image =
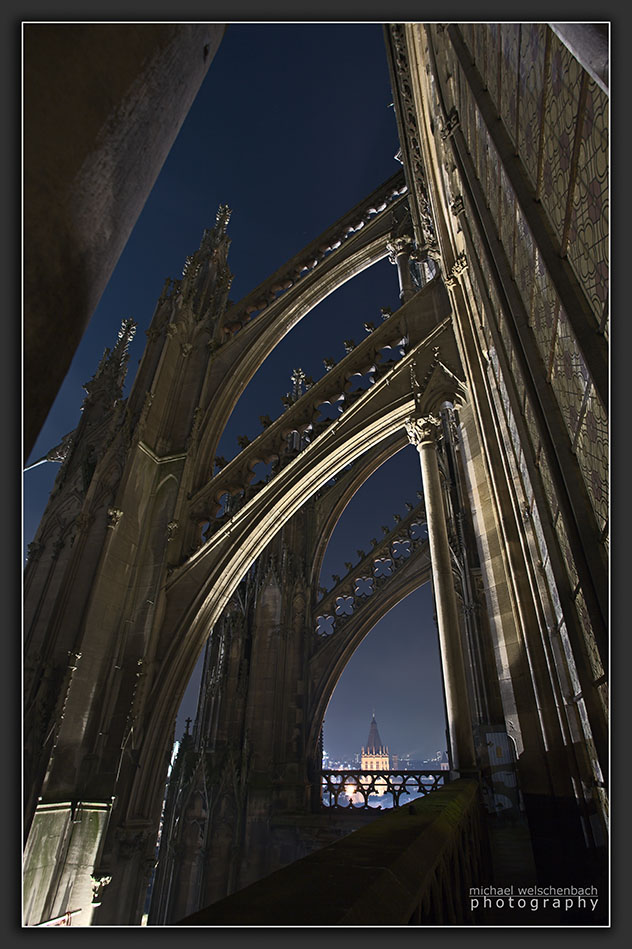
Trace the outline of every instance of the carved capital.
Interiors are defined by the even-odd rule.
[[[183,356],[186,357],[192,352],[193,348],[193,344],[187,342],[181,344],[181,351]]]
[[[413,250],[413,241],[411,237],[407,236],[401,236],[390,239],[387,243],[386,247],[389,253],[389,260],[392,264],[396,264],[398,255],[405,253],[411,254]]]
[[[179,525],[176,520],[171,520],[167,525],[167,540],[169,541],[173,540],[178,530]]]
[[[406,421],[405,426],[409,442],[419,449],[425,444],[434,444],[441,430],[441,423],[439,418],[433,415],[429,415],[424,417],[410,419]]]

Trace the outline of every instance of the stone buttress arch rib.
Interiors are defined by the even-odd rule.
[[[194,483],[197,488],[208,479],[219,440],[237,401],[260,366],[289,331],[327,296],[355,276],[384,258],[388,252],[386,245],[392,233],[394,213],[401,213],[407,205],[403,175],[399,173],[306,247],[283,267],[226,313],[222,323],[242,326],[212,356],[200,403],[203,408],[202,435],[195,468]],[[357,217],[363,226],[322,259],[314,269],[271,302],[254,318],[248,320],[247,311],[251,306],[298,268],[302,260],[318,255],[318,250],[351,225]],[[373,219],[367,219],[367,209],[373,209],[384,197],[391,194],[395,196]]]
[[[190,497],[190,512],[193,517],[214,517],[219,498],[226,492],[232,495],[240,494],[250,485],[256,464],[286,455],[286,437],[293,432],[309,432],[311,441],[330,425],[331,420],[318,422],[320,404],[342,401],[345,407],[364,400],[368,390],[352,394],[349,390],[350,380],[359,373],[375,371],[379,379],[389,372],[391,363],[382,364],[381,353],[385,348],[399,347],[403,341],[408,349],[413,348],[421,341],[423,334],[441,319],[442,305],[440,301],[441,293],[438,280],[432,291],[424,292],[415,300],[409,301],[351,351],[262,432],[253,442],[246,445],[240,453]],[[375,391],[374,382],[369,391]]]
[[[435,370],[439,349],[442,360],[452,367],[461,366],[452,330],[449,299],[441,281],[435,279],[402,309],[407,309],[408,336],[413,344],[409,353],[260,490],[192,556],[170,576],[163,592],[162,627],[158,652],[163,657],[149,692],[149,717],[140,754],[138,777],[129,802],[129,816],[143,814],[150,805],[152,787],[157,787],[162,764],[157,750],[165,743],[181,696],[209,630],[218,618],[243,575],[275,533],[315,491],[345,465],[402,429],[407,419],[423,405],[413,392],[412,377],[426,380]]]
[[[337,523],[348,505],[362,485],[387,461],[400,451],[408,442],[404,433],[397,433],[359,458],[350,470],[339,475],[335,484],[328,490],[326,498],[328,504],[324,506],[322,513],[318,520],[318,535],[314,550],[314,557],[310,567],[309,580],[315,588],[321,573],[323,560]]]
[[[366,598],[347,620],[342,628],[336,631],[314,655],[308,663],[308,704],[307,719],[310,723],[307,739],[307,756],[315,752],[326,708],[342,673],[360,644],[387,613],[408,595],[430,580],[431,568],[429,546],[427,541],[413,552],[404,565],[377,590],[370,597]]]

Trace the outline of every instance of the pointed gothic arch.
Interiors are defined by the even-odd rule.
[[[68,453],[61,492],[79,491],[85,501],[53,607],[40,597],[32,634],[47,654],[27,657],[37,707],[30,710],[27,872],[31,920],[65,907],[64,900],[82,900],[88,922],[136,921],[155,858],[154,845],[177,703],[206,639],[223,669],[209,696],[217,747],[208,752],[209,782],[226,812],[220,854],[232,854],[227,878],[213,865],[209,902],[299,855],[306,842],[275,816],[310,812],[310,760],[323,701],[352,646],[363,634],[361,609],[321,643],[308,617],[312,547],[303,542],[296,515],[310,519],[322,486],[355,461],[340,481],[333,508],[338,510],[379,456],[388,454],[405,432],[420,454],[453,763],[460,771],[493,770],[485,751],[488,731],[514,736],[519,760],[511,763],[529,815],[534,862],[545,868],[550,854],[567,854],[578,874],[598,864],[604,851],[607,767],[607,424],[606,191],[602,175],[590,209],[599,224],[599,240],[588,245],[570,223],[585,181],[569,174],[563,196],[547,190],[544,169],[516,152],[527,131],[502,94],[524,81],[519,59],[526,49],[539,61],[538,156],[562,144],[544,102],[553,102],[554,55],[571,62],[546,24],[403,24],[386,30],[406,181],[392,179],[238,304],[227,309],[226,219],[223,213],[184,279],[164,287],[135,385],[124,403],[117,388],[124,361],[122,342],[87,406]],[[387,252],[397,266],[403,305],[220,471],[214,471],[214,449],[239,392],[278,339],[324,295]],[[577,62],[573,63],[583,93],[573,112],[573,135],[582,153],[607,166],[607,97]],[[50,834],[71,825],[78,836],[92,820],[99,829],[79,869],[60,852],[41,865]],[[262,614],[249,623],[273,559],[284,569],[275,644]],[[137,623],[147,591],[145,573],[157,580],[147,653],[117,649],[121,641],[139,641]],[[144,515],[160,484],[169,500],[153,536],[162,553],[152,574]],[[258,707],[274,725],[268,763],[254,752]],[[50,564],[34,550],[27,567],[30,590],[42,590]],[[268,484],[251,484],[254,465],[276,456],[279,468]],[[255,637],[264,637],[281,661],[257,666]],[[344,412],[332,423],[317,418],[318,405],[341,398]],[[346,386],[373,365],[375,384],[355,395]],[[411,256],[435,275],[421,290],[412,280]],[[397,572],[381,607],[415,580]],[[310,443],[284,454],[288,434],[310,431]],[[405,340],[406,353],[392,366],[378,356]],[[244,584],[249,608],[226,612]],[[407,234],[397,213],[407,202],[413,234]],[[261,680],[274,664],[275,686],[261,689]],[[328,593],[343,598],[352,574]],[[230,508],[217,517],[220,497],[231,496]],[[92,876],[104,894],[92,905]],[[516,81],[499,87],[497,79],[506,71]],[[310,537],[330,529],[334,513]]]

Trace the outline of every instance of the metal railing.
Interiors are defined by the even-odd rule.
[[[370,770],[337,770],[325,769],[321,771],[322,803],[325,808],[368,808],[372,806],[397,807],[441,787],[449,781],[449,772],[445,770],[429,770],[417,771],[395,770],[390,771]],[[391,803],[381,803],[388,794]],[[370,797],[374,797],[374,805],[369,804]],[[375,801],[379,797],[382,801]]]

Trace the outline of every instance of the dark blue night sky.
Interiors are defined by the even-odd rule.
[[[204,229],[214,224],[216,209],[224,202],[231,207],[229,264],[234,275],[230,297],[238,300],[401,167],[394,158],[399,146],[381,24],[277,24],[229,25],[204,82],[82,341],[66,380],[32,453],[30,462],[41,457],[77,424],[84,386],[94,372],[105,347],[114,345],[122,318],[131,317],[139,324],[131,352],[128,386],[132,380],[145,343],[145,334],[166,277],[179,278],[186,257],[198,248]],[[430,588],[428,584],[396,606],[362,643],[341,678],[325,716],[325,747],[332,759],[351,758],[365,742],[374,710],[382,737],[392,752],[421,759],[445,748],[442,693]],[[299,367],[316,379],[324,375],[323,358],[344,356],[343,338],[363,339],[363,322],[380,320],[380,306],[398,307],[397,270],[384,260],[327,298],[290,333],[253,379],[237,407],[217,452],[229,458],[238,453],[237,435],[258,435],[261,415],[279,416],[293,369]],[[409,446],[380,468],[361,490],[339,522],[325,560],[321,583],[331,586],[331,573],[345,574],[344,566],[395,513],[405,513],[404,502],[413,501],[421,483],[416,451]],[[24,546],[32,539],[59,467],[49,462],[27,471],[24,483]],[[182,733],[184,717],[195,712],[190,688],[178,721],[177,734]]]

